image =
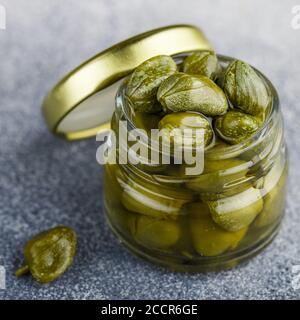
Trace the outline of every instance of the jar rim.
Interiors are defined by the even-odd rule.
[[[213,148],[209,148],[205,150],[205,156],[217,155],[221,158],[229,158],[233,157],[238,153],[246,150],[252,148],[256,141],[261,139],[268,134],[270,127],[276,123],[278,118],[280,102],[279,97],[277,91],[272,83],[262,72],[251,65],[251,66],[258,74],[262,78],[265,83],[270,94],[271,99],[271,103],[270,110],[268,114],[266,119],[263,124],[255,134],[249,137],[241,142],[237,144],[227,146],[218,150],[214,150]],[[116,95],[116,110],[119,110],[124,115],[126,120],[129,124],[130,129],[138,129],[130,117],[125,107],[128,102],[127,101],[125,92],[126,86],[126,81],[124,81],[119,88]],[[236,59],[225,55],[217,54],[220,63],[224,65],[225,64],[227,65]],[[178,65],[183,62],[183,59],[189,55],[189,53],[182,53],[172,56],[172,57]]]

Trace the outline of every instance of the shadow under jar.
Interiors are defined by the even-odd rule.
[[[277,232],[284,211],[287,175],[287,154],[283,134],[283,124],[276,90],[267,78],[257,71],[265,82],[273,101],[268,116],[261,129],[255,135],[239,144],[231,146],[216,142],[214,146],[205,151],[203,173],[197,176],[185,176],[184,165],[166,165],[154,166],[125,164],[105,165],[104,185],[104,202],[109,225],[121,242],[135,254],[150,261],[177,271],[199,272],[217,270],[232,267],[256,254],[272,241]],[[119,89],[116,99],[116,109],[111,122],[118,138],[118,123],[122,120],[127,121],[129,131],[143,124],[146,129],[156,128],[159,118],[155,115],[147,115],[147,121],[140,115],[134,114],[125,96],[126,81]],[[218,55],[221,65],[224,69],[234,59]],[[174,57],[179,67],[187,54],[182,54]],[[124,146],[117,143],[117,150]]]

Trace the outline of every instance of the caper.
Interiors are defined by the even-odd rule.
[[[258,120],[253,116],[237,111],[230,111],[223,115],[217,118],[215,122],[215,131],[222,139],[231,144],[237,144],[248,138],[258,131],[260,124]]]
[[[137,220],[133,234],[137,241],[143,245],[150,248],[163,249],[167,249],[173,245],[179,240],[181,232],[179,225],[176,221],[168,220],[163,220],[151,217],[140,215]]]
[[[194,196],[192,193],[178,189],[165,187],[164,189],[153,181],[147,181],[144,179],[128,177],[127,182],[122,186],[124,190],[121,199],[122,203],[127,210],[145,215],[162,219],[163,218],[176,218],[180,213],[181,208],[184,204],[193,200]]]
[[[146,172],[150,174],[163,174],[167,168],[169,166],[166,164],[158,164],[144,163],[140,163],[136,165],[141,171]],[[146,160],[149,161],[149,159]]]
[[[107,190],[113,190],[113,192],[104,192],[104,207],[109,209],[109,219],[111,220],[111,224],[115,226],[119,230],[123,233],[129,233],[131,225],[135,223],[136,216],[137,215],[127,210],[122,206],[121,201],[123,190],[121,186],[124,186],[126,178],[122,171],[118,165],[106,164],[104,168],[105,179],[104,180],[105,184],[104,188]]]
[[[73,261],[76,249],[76,234],[71,228],[63,226],[59,226],[37,235],[27,242],[24,249],[24,253],[26,264],[15,272],[17,277],[21,276],[26,273],[30,272],[37,281],[41,283],[47,283],[53,281],[63,274]]]
[[[105,194],[105,200],[107,204],[109,207],[114,206],[118,206],[119,204],[119,200],[123,191],[120,185],[125,180],[125,176],[123,175],[121,170],[119,166],[116,164],[109,164],[107,163],[104,168],[104,176],[105,174],[104,182],[105,184],[104,188],[110,190],[114,190],[114,195],[112,198],[111,194]]]
[[[287,166],[279,159],[274,165],[268,174],[264,177],[263,181],[263,185],[261,189],[262,194],[264,197],[264,208],[255,221],[255,225],[258,227],[262,227],[270,225],[276,221],[283,210],[285,205],[284,200],[286,189]]]
[[[158,128],[158,124],[162,117],[158,114],[152,114],[141,112],[136,112],[134,116],[133,121],[136,127],[136,128],[140,129],[145,130],[148,135],[149,139],[151,136],[151,131],[152,129],[156,129]],[[158,163],[151,163],[150,159],[146,158],[147,159],[139,157],[141,161],[137,164],[137,166],[140,170],[145,171],[149,173],[161,173],[167,168],[166,164]]]
[[[183,69],[184,72],[189,74],[202,75],[207,77],[211,79],[215,79],[216,76],[220,70],[218,59],[215,53],[210,51],[203,51],[199,52],[195,52],[190,55],[184,60]]]
[[[264,115],[268,108],[270,104],[270,96],[267,89],[266,85],[262,79],[251,66],[244,62],[237,60],[235,60],[228,66],[225,72],[224,79],[224,90],[227,96],[233,105],[238,108],[249,114],[253,115],[258,116]]]
[[[109,213],[109,219],[111,220],[111,224],[115,226],[116,229],[122,233],[129,234],[131,235],[133,228],[135,228],[136,222],[138,215],[134,213],[127,210],[119,203],[119,205],[114,207],[111,207]]]
[[[210,150],[210,154],[208,155],[209,157],[211,153],[213,155],[216,150],[216,152],[225,151],[226,148],[230,147],[230,145],[226,143],[226,142],[221,139],[216,135],[214,144],[212,148]]]
[[[212,220],[208,206],[204,203],[198,202],[200,203],[192,203],[187,205],[186,208],[188,214],[190,225],[191,234],[193,242],[194,247],[198,254],[205,256],[215,256],[221,254],[226,251],[235,248],[239,243],[244,236],[248,228],[245,228],[235,232],[229,232],[225,230],[220,227]]]
[[[151,133],[151,129],[156,129],[158,128],[158,124],[161,119],[161,115],[160,117],[159,114],[147,114],[143,112],[136,112],[134,116],[134,123],[136,127],[136,128],[144,130],[148,133]]]
[[[213,116],[220,115],[226,112],[228,106],[226,97],[223,91],[210,79],[204,76],[189,75],[179,72],[172,75],[162,82],[157,93],[157,97],[165,112],[178,112],[193,111],[201,113],[208,116]]]
[[[213,131],[211,127],[210,122],[202,115],[197,113],[187,112],[180,112],[176,113],[172,113],[167,115],[159,122],[158,127],[163,132],[162,138],[164,143],[170,143],[171,147],[177,145],[189,148],[199,146],[207,146],[212,141],[213,137]],[[196,135],[196,131],[201,129],[203,130],[203,135]]]
[[[161,107],[156,98],[157,91],[160,84],[169,76],[177,71],[177,65],[170,56],[160,55],[149,59],[145,61],[135,69],[129,79],[127,86],[126,92],[127,96],[132,103],[134,110],[149,113],[153,113],[161,111]]]
[[[252,187],[253,185],[249,182],[247,182],[243,181],[242,183],[235,185],[234,184],[229,188],[224,188],[222,191],[218,192],[201,192],[200,194],[200,198],[203,202],[214,201],[221,199],[230,197],[238,194]]]
[[[205,193],[207,197],[209,193],[218,193],[223,192],[232,184],[234,185],[245,178],[248,170],[248,163],[242,160],[234,158],[231,159],[213,160],[205,158],[204,165],[204,170],[202,174],[186,182],[187,188],[197,191],[201,193]]]
[[[262,211],[263,207],[263,202],[261,194],[259,190],[252,187],[242,192],[232,196],[214,201],[207,201],[212,215],[213,220],[220,226],[226,230],[234,232],[242,229],[249,226],[254,220],[258,214]]]
[[[228,159],[223,159],[217,160],[205,159],[204,168],[204,173],[211,173],[215,172],[220,171],[224,174],[227,169],[231,169],[232,167],[232,170],[228,170],[228,172],[236,173],[241,171],[243,176],[245,174],[248,168],[247,163],[244,161],[237,158],[232,158]]]

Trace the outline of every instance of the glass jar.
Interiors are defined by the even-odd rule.
[[[258,71],[268,88],[272,101],[271,110],[261,129],[253,136],[240,144],[229,146],[217,140],[213,147],[205,151],[203,174],[196,176],[185,176],[184,165],[175,164],[154,166],[126,164],[106,164],[104,168],[104,205],[109,225],[121,242],[135,254],[157,264],[179,271],[209,271],[231,267],[255,255],[271,242],[276,234],[283,216],[287,174],[287,154],[283,136],[283,123],[277,93],[270,81]],[[133,115],[124,93],[127,82],[120,87],[116,97],[116,109],[111,122],[118,138],[118,121],[127,120],[129,131],[141,125],[148,130],[156,126],[159,119],[157,115]],[[231,62],[232,58],[219,55],[219,61],[224,69]],[[182,54],[174,57],[179,66],[187,54]],[[123,146],[117,144],[118,151]]]

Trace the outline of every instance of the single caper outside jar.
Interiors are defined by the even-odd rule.
[[[255,70],[265,84],[271,99],[270,109],[262,126],[254,135],[235,144],[229,145],[215,137],[212,146],[206,149],[204,156],[204,171],[198,176],[189,176],[185,174],[184,165],[175,164],[154,166],[127,164],[105,164],[104,169],[104,204],[107,218],[111,228],[123,244],[133,253],[150,261],[177,271],[199,272],[216,270],[233,267],[255,255],[270,243],[277,233],[284,211],[288,163],[283,131],[283,122],[277,93],[271,82],[261,73]],[[126,86],[129,82],[125,81],[118,91],[116,98],[116,107],[111,125],[118,137],[118,121],[126,121],[129,131],[141,126],[147,130],[157,126],[161,118],[158,114],[137,114],[132,108],[126,97]],[[217,55],[221,67],[224,71],[234,59],[221,55]],[[190,53],[173,56],[180,70],[184,60]],[[123,147],[117,143],[117,148]]]

